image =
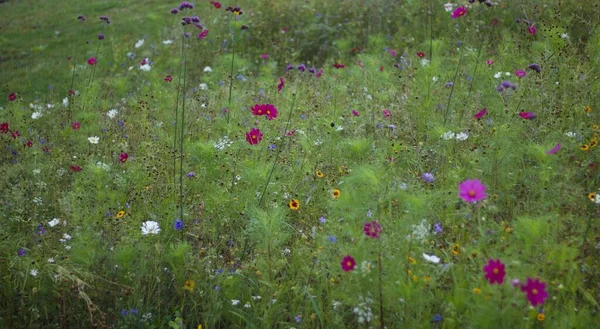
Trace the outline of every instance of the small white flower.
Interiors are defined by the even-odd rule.
[[[88,140],[91,144],[97,144],[99,143],[99,139],[101,139],[97,136],[91,136],[93,137],[89,137]]]
[[[39,175],[41,172],[41,170],[39,169],[34,169],[33,172],[34,175]]]
[[[65,97],[62,102],[63,104],[63,106],[68,107],[69,103],[68,97]]]
[[[425,66],[429,65],[430,61],[429,59],[423,58],[422,58],[420,62],[421,66]]]
[[[498,73],[494,74],[494,78],[498,79],[501,78],[502,74],[502,72],[496,72]]]
[[[342,305],[342,303],[341,302],[333,300],[332,303],[333,310],[338,310],[336,309]]]
[[[139,47],[143,46],[144,42],[144,39],[141,39],[137,41],[135,45],[135,48],[141,48]]]
[[[426,260],[433,263],[437,263],[436,264],[440,262],[440,258],[434,255],[429,255],[424,253],[422,254],[425,259]]]
[[[449,2],[445,4],[444,7],[445,11],[448,12],[452,11],[453,7],[453,4]]]
[[[46,261],[51,264],[55,263],[55,262],[54,258],[50,258]]]
[[[291,250],[289,248],[285,248],[282,252],[282,255],[286,256],[291,254]]]
[[[206,73],[211,72],[213,71],[211,67],[210,66],[206,66],[203,71]]]
[[[107,112],[107,116],[111,119],[112,119],[118,114],[118,110],[116,109],[112,109]]]
[[[42,113],[37,111],[35,112],[33,112],[31,116],[31,118],[35,120],[41,117],[42,115]]]
[[[208,87],[206,83],[201,83],[199,86],[200,90],[208,90]]]
[[[262,297],[259,295],[255,296],[251,296],[253,300],[261,300]]]
[[[36,205],[40,205],[44,203],[43,202],[41,198],[40,197],[36,197],[32,200]]]
[[[440,79],[436,76],[434,76],[433,75],[432,80],[434,83],[438,81]]]
[[[231,300],[232,306],[236,306],[239,305],[240,301],[236,299],[232,299],[234,300]]]
[[[59,224],[60,222],[61,221],[57,218],[55,218],[49,222],[48,223],[50,227],[53,227]]]
[[[562,33],[561,36],[561,38],[565,40],[569,39],[569,37],[568,33]]]
[[[251,308],[251,304],[248,302],[247,301],[244,305],[244,308],[249,308],[247,309]]]
[[[63,236],[64,240],[67,241],[68,241],[72,239],[72,236],[68,235],[70,234],[64,233]]]
[[[461,141],[463,141],[467,139],[468,138],[468,134],[464,132],[462,132],[457,134],[456,135],[456,140]]]
[[[149,72],[151,69],[151,65],[150,67],[149,63],[147,63],[145,64],[140,66],[140,68],[142,71]]]
[[[47,109],[51,109],[55,107],[55,105],[51,104],[46,104]]]
[[[175,41],[171,40],[164,40],[161,42],[165,45],[169,45],[173,43]]]
[[[37,269],[33,269],[30,271],[30,275],[34,276],[35,278],[38,274],[38,270]]]
[[[155,221],[148,221],[144,222],[141,228],[142,232],[143,235],[154,234],[158,234],[161,230],[158,223]]]
[[[505,72],[505,76],[509,76],[512,74],[509,72]]]
[[[567,136],[572,138],[577,136],[577,133],[569,131],[569,132],[566,133]]]
[[[342,131],[343,129],[343,127],[342,126],[338,126],[336,129],[336,131]]]
[[[447,131],[449,132],[445,132],[441,137],[445,140],[450,140],[455,138],[455,133],[451,132],[453,131]]]

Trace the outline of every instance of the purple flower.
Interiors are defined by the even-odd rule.
[[[138,310],[137,308],[133,308],[128,312],[131,314],[138,314]]]
[[[127,316],[128,315],[128,311],[124,309],[122,310],[120,311],[122,312],[120,312],[122,316]]]
[[[297,68],[299,71],[304,72],[306,69],[306,65],[304,64],[299,64]]]
[[[310,71],[308,72],[314,74],[316,71],[315,67],[312,67],[308,69]]]
[[[286,68],[288,71],[289,71],[294,69],[294,65],[290,64],[288,64]]]
[[[79,15],[77,19],[81,21],[82,22],[84,22],[86,20],[85,16],[81,15]]]
[[[193,9],[194,7],[194,5],[186,1],[185,1],[181,3],[179,7],[179,10],[183,10],[187,8],[189,9]]]
[[[420,177],[427,183],[433,183],[435,180],[435,178],[433,174],[429,173],[425,173]]]
[[[434,226],[434,230],[436,234],[440,234],[443,233],[442,227],[440,222],[437,222]]]
[[[19,248],[18,253],[17,251],[18,256],[22,257],[25,256],[26,252],[27,251],[23,248]]]
[[[557,143],[554,147],[546,152],[547,155],[551,155],[557,153],[561,148],[561,144],[559,143]]]
[[[110,21],[108,16],[100,16],[100,20],[105,22],[106,24],[110,24]]]
[[[326,223],[326,217],[325,219],[322,215],[321,217],[320,215],[319,222],[323,224]]]
[[[99,35],[98,33],[98,38],[99,40],[103,40],[105,38],[104,34],[100,33]]]
[[[192,22],[195,23],[200,23],[200,18],[197,16],[192,16],[191,19]]]
[[[174,229],[178,231],[181,231],[183,228],[183,221],[180,219],[176,219],[174,223]]]
[[[43,225],[44,224],[39,224],[37,227],[38,230],[40,235],[42,235],[46,234],[46,231]]]
[[[178,8],[174,8],[170,10],[171,14],[177,14],[179,13],[179,9]]]
[[[534,63],[533,63],[529,65],[528,68],[537,72],[538,73],[542,72],[541,71],[541,67],[538,64]]]
[[[191,171],[185,175],[190,178],[197,176],[196,175],[196,173],[192,171]]]
[[[337,238],[335,236],[329,235],[327,238],[329,242],[333,243],[337,242]]]
[[[302,320],[302,316],[303,315],[299,314],[297,315],[296,315],[294,319],[295,319],[296,323],[300,323]]]

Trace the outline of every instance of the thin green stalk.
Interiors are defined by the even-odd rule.
[[[180,142],[180,170],[179,183],[180,187],[179,191],[180,211],[180,218],[183,222],[184,218],[183,181],[183,173],[184,151],[184,144],[185,122],[185,108],[186,94],[187,72],[187,68],[186,51],[184,46],[183,55],[184,60],[183,65],[183,78],[182,101],[181,129]],[[181,232],[183,240],[184,229],[182,228]],[[185,27],[184,29],[184,35],[185,33]]]
[[[235,31],[232,27],[232,23],[231,23],[234,18],[230,18],[230,29],[232,45],[232,55],[230,71],[230,83],[229,90],[228,103],[229,111],[227,111],[227,123],[229,124],[230,121],[231,105],[232,94],[233,78],[234,61],[235,57]]]
[[[184,48],[185,44],[185,33],[186,29],[184,26],[184,32],[181,38],[181,61],[180,60],[177,88],[177,94],[175,108],[175,128],[173,146],[172,150],[173,158],[173,184],[175,184],[176,172],[176,159],[177,161],[176,151],[178,127],[178,118],[179,114],[178,111],[179,101],[181,89],[182,71],[183,67],[180,62],[185,60]]]
[[[460,52],[461,52],[455,73],[453,80],[453,84],[452,84],[450,93],[444,113],[444,123],[445,125],[447,121],[447,117],[450,109],[451,100],[453,95],[454,88],[457,82],[456,80],[458,75],[458,74],[464,53],[461,48]]]

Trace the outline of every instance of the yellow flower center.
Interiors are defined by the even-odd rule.
[[[256,139],[258,137],[256,135],[252,135],[252,139]]]
[[[474,197],[476,194],[477,193],[473,190],[470,190],[468,193],[468,194],[470,197]]]
[[[499,273],[499,269],[498,268],[494,268],[493,272],[494,274],[498,274]]]
[[[351,261],[347,261],[346,265],[348,266],[346,267],[351,267],[352,266],[352,262]]]
[[[532,289],[532,293],[533,295],[537,295],[538,294],[538,290],[536,289]]]

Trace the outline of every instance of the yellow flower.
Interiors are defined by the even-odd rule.
[[[316,314],[314,313],[312,313],[310,317],[313,321],[314,320],[316,319]]]
[[[197,327],[197,329],[203,329],[202,325],[200,323]]]
[[[423,276],[423,281],[425,282],[429,282],[431,281],[431,277],[426,275],[427,276]]]
[[[416,260],[410,256],[408,256],[408,262],[410,262],[412,264],[416,264]]]
[[[338,189],[334,189],[332,194],[333,198],[337,199],[341,195],[341,191]]]
[[[596,193],[594,192],[589,192],[587,196],[590,201],[594,202],[596,197]]]
[[[590,113],[592,110],[593,109],[589,106],[585,106],[584,109],[584,110],[586,113]]]
[[[289,203],[289,208],[292,210],[298,210],[300,207],[300,201],[296,199],[292,199]]]
[[[538,321],[543,321],[545,320],[545,316],[544,313],[538,313],[537,316]]]
[[[598,141],[595,137],[594,139],[591,139],[590,142],[590,146],[593,148],[597,146],[598,145]]]
[[[196,285],[195,281],[191,280],[186,280],[183,288],[189,291],[193,291],[194,290]]]
[[[119,219],[124,217],[125,213],[126,212],[122,210],[120,211],[116,214],[116,218]]]
[[[319,178],[323,178],[325,176],[320,170],[316,170],[315,175]]]
[[[588,151],[590,147],[588,144],[582,144],[579,148],[581,149],[579,150]]]
[[[458,243],[453,246],[452,251],[453,255],[458,256],[460,253],[460,246],[461,248],[460,243],[459,245]]]
[[[600,130],[600,126],[596,124],[595,123],[592,127],[593,130]]]
[[[473,293],[477,294],[481,294],[481,290],[478,288],[474,288],[473,291]]]

